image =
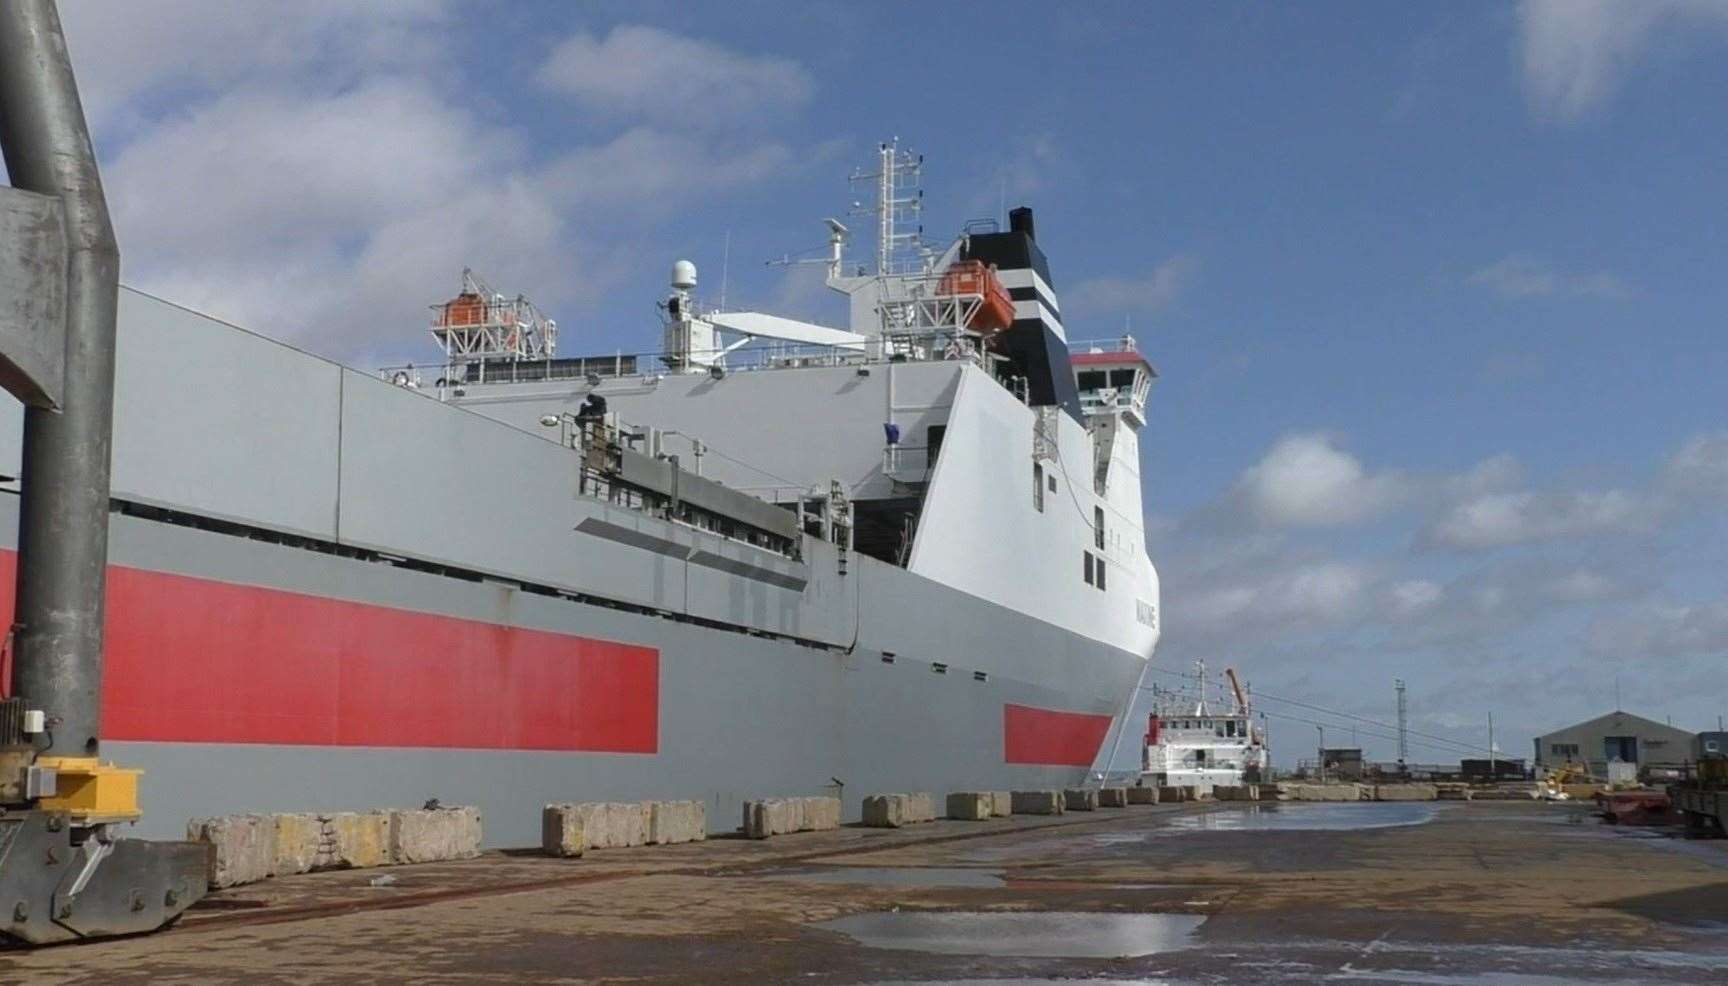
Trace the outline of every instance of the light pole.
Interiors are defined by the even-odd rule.
[[[1326,776],[1324,725],[1315,724],[1319,734],[1319,744],[1317,760],[1317,769],[1320,782],[1324,784]]]

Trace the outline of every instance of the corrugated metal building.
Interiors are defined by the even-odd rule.
[[[1641,766],[1677,764],[1695,759],[1695,733],[1620,710],[1534,738],[1537,767],[1554,768],[1569,762],[1586,764],[1597,777],[1606,776],[1608,762],[1617,759]]]

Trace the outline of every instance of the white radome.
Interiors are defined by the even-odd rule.
[[[683,290],[689,290],[697,287],[697,270],[695,264],[687,260],[678,260],[672,265],[671,286],[676,289]]]

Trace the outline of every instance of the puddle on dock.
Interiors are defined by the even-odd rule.
[[[772,878],[816,883],[892,887],[939,888],[1000,888],[1006,884],[1001,870],[952,867],[875,867],[833,866],[829,867],[812,867],[773,872]]]
[[[1198,831],[1217,832],[1253,831],[1348,831],[1418,825],[1429,822],[1435,817],[1436,807],[1427,804],[1385,803],[1323,804],[1307,804],[1249,805],[1175,817],[1153,834],[1184,834]]]
[[[1192,944],[1193,934],[1206,919],[1202,914],[1133,914],[1090,912],[939,912],[899,911],[859,914],[816,924],[819,928],[839,932],[868,947],[944,954],[1068,958],[1136,957],[1185,949]]]

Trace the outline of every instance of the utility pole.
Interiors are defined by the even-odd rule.
[[[1316,727],[1319,733],[1319,744],[1317,760],[1317,768],[1320,782],[1324,784],[1326,777],[1325,744],[1324,731],[1324,726],[1317,724]]]
[[[1404,679],[1395,679],[1398,736],[1397,755],[1398,763],[1402,766],[1407,762],[1408,754],[1406,685]]]
[[[1495,758],[1495,752],[1493,734],[1493,716],[1491,710],[1488,714],[1488,742],[1489,764],[1489,777],[1491,783],[1496,778]]]

